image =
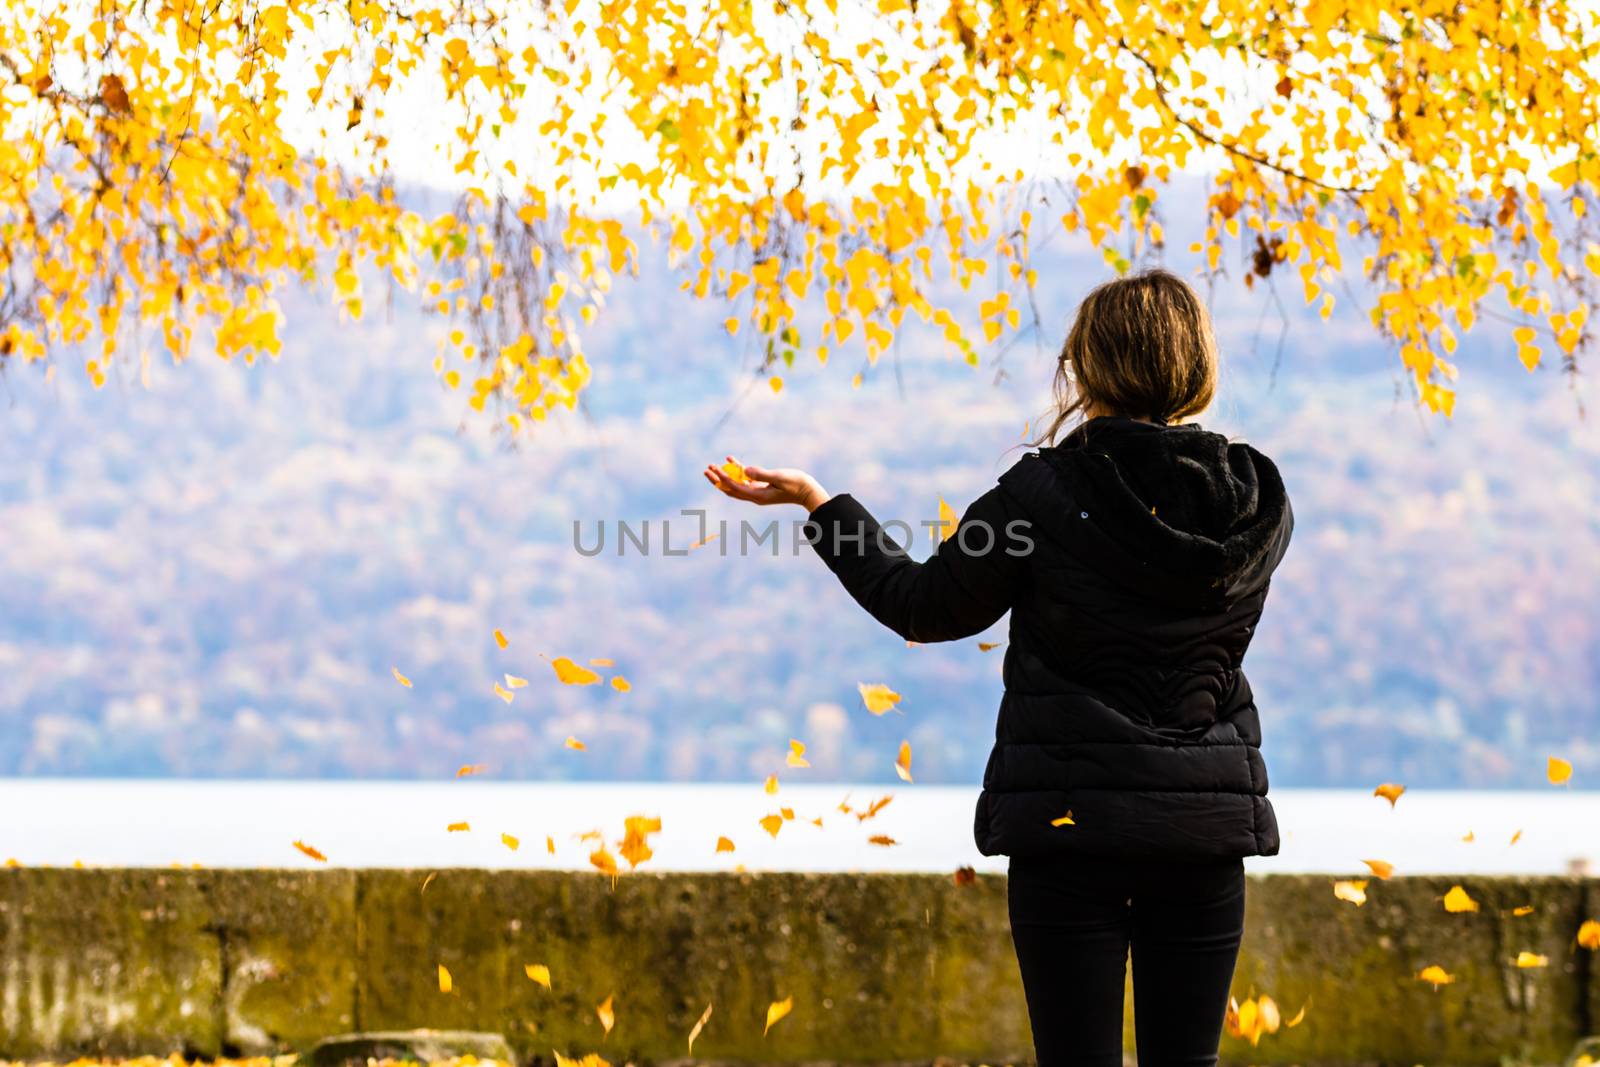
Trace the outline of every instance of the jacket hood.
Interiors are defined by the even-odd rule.
[[[1287,497],[1277,466],[1258,450],[1192,424],[1168,426],[1117,416],[1100,416],[1081,424],[1057,445],[1041,449],[1039,454],[1065,484],[1077,513],[1069,517],[1067,527],[1084,535],[1071,537],[1078,547],[1125,571],[1130,571],[1165,598],[1225,598],[1271,573],[1284,552],[1292,523]]]

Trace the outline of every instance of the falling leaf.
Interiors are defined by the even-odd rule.
[[[437,968],[438,986],[440,992],[444,994],[452,993],[453,983],[452,977],[449,971],[444,965],[440,964]]]
[[[1573,768],[1571,762],[1558,757],[1552,756],[1548,758],[1547,771],[1547,777],[1551,784],[1560,785],[1567,783],[1571,777]]]
[[[712,1015],[713,1007],[709,1002],[706,1008],[688,1035],[688,1053],[692,1055],[693,1045]]]
[[[1429,965],[1419,972],[1418,978],[1431,984],[1437,990],[1440,986],[1453,983],[1456,979],[1437,965]]]
[[[314,861],[323,862],[327,862],[327,857],[316,848],[299,840],[293,841],[293,846],[302,853]]]
[[[1460,839],[1465,843],[1473,843],[1475,840],[1475,834],[1471,829]]]
[[[546,964],[526,964],[524,970],[527,977],[532,981],[542,986],[548,990],[552,989],[550,970]]]
[[[763,829],[770,834],[773,838],[777,837],[784,821],[783,817],[779,814],[770,814],[761,818],[759,822]]]
[[[1580,925],[1576,938],[1577,943],[1582,947],[1591,951],[1600,950],[1600,920],[1592,919],[1586,919]]]
[[[1387,880],[1392,876],[1394,869],[1393,864],[1385,860],[1368,859],[1361,861],[1368,866],[1374,876],[1382,880]]]
[[[1507,846],[1516,845],[1522,836],[1523,831],[1519,828],[1512,836]]]
[[[1547,956],[1524,950],[1519,952],[1515,960],[1515,965],[1521,969],[1543,968],[1547,966],[1549,961]]]
[[[903,741],[900,747],[895,766],[897,775],[909,784],[913,781],[911,773],[912,751],[909,741]]]
[[[1459,885],[1455,885],[1443,896],[1443,904],[1446,911],[1452,913],[1475,912],[1479,911],[1479,904]]]
[[[766,1019],[763,1035],[765,1037],[775,1023],[789,1014],[793,1007],[793,997],[788,997],[783,1000],[772,1002],[767,1010]]]
[[[570,685],[587,685],[599,682],[602,678],[598,673],[577,664],[567,657],[558,657],[550,663],[562,683]]]
[[[654,854],[648,842],[649,835],[661,831],[662,823],[659,817],[636,815],[625,818],[625,839],[618,850],[633,870]]]
[[[1224,1028],[1230,1036],[1249,1040],[1253,1046],[1258,1045],[1262,1036],[1277,1032],[1281,1023],[1281,1016],[1276,1002],[1269,996],[1263,995],[1258,998],[1249,998],[1241,1004],[1231,998],[1224,1017]]]
[[[820,828],[824,825],[822,816],[818,816],[810,820],[812,824]]]
[[[1284,1028],[1292,1028],[1301,1024],[1304,1020],[1309,1005],[1309,1001],[1303,1004],[1294,1017],[1284,1023]]]
[[[979,642],[978,647],[981,652],[988,652],[1001,646],[1004,642],[987,643],[989,642]]]
[[[765,781],[763,787],[764,792],[768,795],[775,795],[779,790],[779,781],[776,775],[770,775]]]
[[[600,658],[593,658],[588,661],[589,666],[594,667],[610,667],[615,666],[615,659],[602,657]]]
[[[1367,899],[1366,892],[1367,880],[1342,880],[1333,883],[1333,891],[1336,898],[1349,902],[1358,907],[1363,906]]]
[[[493,684],[493,690],[496,696],[500,697],[503,701],[509,704],[514,700],[514,694],[510,691],[503,687],[498,683]]]
[[[447,832],[465,832],[470,831],[470,827],[469,822],[464,821],[447,824]]]
[[[508,648],[509,641],[500,629],[494,629],[493,634],[494,638],[499,648],[503,650]]]
[[[568,736],[564,743],[567,748],[577,751],[582,751],[586,750],[586,745],[574,736]]]
[[[792,738],[789,742],[790,750],[786,757],[786,765],[793,768],[810,768],[810,763],[805,757],[806,745],[799,741]]]
[[[886,835],[874,835],[868,838],[868,843],[874,845],[884,847],[890,847],[898,845],[897,841],[891,837]]]
[[[750,484],[751,481],[742,465],[732,460],[728,460],[719,467],[720,471],[733,482],[740,484]]]
[[[397,667],[392,667],[392,672],[396,680],[403,686],[407,688],[412,688],[413,684],[411,680],[401,673]]]
[[[1376,788],[1373,795],[1381,797],[1389,801],[1393,809],[1399,797],[1405,792],[1405,786],[1394,783],[1383,783]]]
[[[602,846],[590,853],[590,863],[603,873],[616,877],[619,873],[619,869],[612,853],[602,845]]]
[[[553,836],[547,836],[546,840],[547,844],[547,853],[554,856],[556,850]]]
[[[1063,827],[1076,825],[1071,811],[1070,810],[1065,814],[1057,818],[1051,820],[1050,825],[1053,827]]]
[[[419,890],[419,896],[424,893],[432,882],[438,875],[438,871],[432,871],[424,879]]]
[[[732,840],[725,836],[719,836],[717,840],[715,850],[717,853],[732,852],[736,850],[736,846]]]
[[[506,685],[509,689],[514,690],[526,687],[529,683],[527,679],[507,673],[504,677]]]
[[[886,685],[879,683],[872,684],[860,683],[858,689],[866,707],[873,715],[882,715],[894,708],[901,701],[901,696]]]
[[[501,837],[502,843],[509,849],[516,852],[520,846],[520,839],[508,833],[502,832]]]
[[[791,821],[795,819],[795,814],[793,809],[788,807],[781,807],[780,812],[781,816],[787,821]]]
[[[959,887],[969,887],[976,884],[977,878],[975,869],[969,866],[964,866],[956,870],[953,876],[954,884]]]
[[[1512,915],[1515,917],[1522,917],[1531,914],[1537,909],[1532,905],[1524,905],[1513,908]]]
[[[613,996],[608,996],[601,1004],[596,1007],[596,1014],[603,1028],[604,1036],[609,1034],[615,1023],[613,1008]]]
[[[626,693],[631,690],[631,685],[624,676],[618,675],[609,680],[612,688],[619,692]]]
[[[857,820],[863,822],[874,817],[893,800],[892,795],[886,795],[871,803],[867,809],[856,813]]]
[[[941,496],[938,503],[939,526],[936,531],[940,542],[946,541],[955,535],[960,520],[954,511]]]
[[[456,773],[455,777],[459,779],[464,777],[476,775],[482,772],[485,769],[483,764],[462,765]]]

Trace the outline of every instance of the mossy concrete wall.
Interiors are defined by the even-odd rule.
[[[709,1060],[760,1062],[1026,1062],[1027,1021],[1006,924],[1004,878],[986,877],[960,888],[948,877],[893,875],[628,875],[617,882],[592,874],[461,870],[415,871],[21,870],[0,871],[0,1059],[179,1051],[202,1056],[301,1049],[322,1036],[356,1029],[463,1028],[498,1030],[524,1055],[600,1051],[613,1062],[682,1059],[688,1032],[709,1001],[716,1007],[694,1053]],[[1583,918],[1600,913],[1600,887],[1578,879],[1463,879],[1482,910],[1448,915],[1439,903],[1451,879],[1405,878],[1370,883],[1368,904],[1359,909],[1335,900],[1326,877],[1266,876],[1250,879],[1248,931],[1235,993],[1270,993],[1290,1014],[1309,1003],[1304,1024],[1265,1038],[1258,1048],[1226,1038],[1223,1059],[1231,1063],[1490,1065],[1557,1062],[1576,1039],[1600,1025],[1600,973],[1573,936]],[[1414,976],[1430,963],[1445,967],[1457,980],[1437,992]],[[761,1037],[767,1004],[793,996],[794,1012]],[[616,1028],[604,1039],[594,1006],[614,996]],[[547,991],[524,976],[529,962],[549,965],[554,989]],[[1521,950],[1549,956],[1548,967],[1519,970],[1512,961]],[[453,974],[453,992],[439,993],[440,964]]]

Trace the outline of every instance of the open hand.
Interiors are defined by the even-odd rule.
[[[790,468],[768,469],[752,466],[742,466],[746,481],[739,480],[720,467],[708,464],[703,472],[708,482],[727,496],[761,505],[788,504],[800,504],[810,513],[829,499],[829,495],[815,479],[803,470]],[[741,467],[733,456],[727,456],[728,464],[736,468]]]

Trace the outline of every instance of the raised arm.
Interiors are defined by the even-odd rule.
[[[1027,552],[1032,542],[1024,518],[998,486],[979,498],[965,513],[955,534],[941,543],[928,561],[916,563],[857,500],[848,494],[836,495],[811,512],[815,550],[858,603],[880,622],[906,639],[921,642],[949,641],[971,636],[988,628],[1012,606],[1027,566]]]
[[[813,546],[848,591],[876,619],[908,640],[930,642],[953,640],[979,633],[999,619],[1012,605],[1025,574],[1032,538],[1025,518],[1002,489],[992,489],[969,508],[953,536],[941,543],[932,557],[920,564],[910,559],[904,548],[884,531],[870,513],[849,494],[832,497],[810,476],[801,470],[743,467],[729,457],[729,469],[707,466],[704,476],[728,496],[760,504],[799,504],[811,514]],[[735,479],[728,470],[742,471],[746,480]]]

